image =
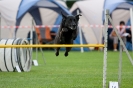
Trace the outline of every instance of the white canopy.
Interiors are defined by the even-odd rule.
[[[0,7],[1,21],[1,25],[4,26],[8,26],[6,25],[10,26],[14,26],[16,22],[17,10],[18,12],[19,5],[21,1],[22,0],[11,0],[13,1],[9,0],[0,0]],[[14,33],[13,35],[14,31],[14,29],[12,28],[8,28],[10,30],[5,29],[2,29],[1,32],[0,36],[3,38],[9,38],[13,37]]]
[[[16,17],[19,5],[21,1],[22,0],[11,0],[13,1],[9,0],[0,0],[0,12],[2,17],[5,21],[7,25],[13,25],[14,26],[16,21]]]
[[[82,11],[83,16],[79,17],[81,18],[79,24],[82,25],[86,25],[84,24],[90,25],[88,24],[92,25],[90,24],[97,25],[102,25],[103,23],[102,18],[103,10],[104,0],[86,0],[82,1],[79,1],[75,3],[74,4],[70,10],[72,12],[76,10],[76,9],[80,9],[81,13]],[[83,33],[85,33],[86,42],[87,40],[88,42],[89,43],[93,43],[98,44],[102,43],[102,28],[98,27],[100,28],[92,28],[88,27],[86,28],[82,28]],[[81,20],[85,17],[87,21],[85,21]]]
[[[1,25],[4,26],[15,26],[16,22],[17,13],[21,2],[23,0],[0,0],[0,5],[1,21]],[[45,8],[39,8],[40,13],[41,17],[42,23],[46,25],[53,25],[55,21],[58,16],[58,12],[57,14],[55,11]],[[1,30],[1,35],[0,33],[1,38],[12,38],[14,35],[14,28],[6,28]],[[21,23],[19,24],[22,26],[31,26],[32,24],[32,16],[28,13],[26,13],[22,19]],[[26,38],[28,33],[30,30],[30,28],[25,28],[21,29],[18,29],[17,34],[16,38],[17,37],[22,38]],[[57,0],[57,2],[61,4],[65,7],[67,7],[65,2],[63,1],[59,1]]]
[[[86,0],[82,1],[78,1],[75,3],[74,4],[70,10],[71,12],[75,12],[76,9],[80,9],[80,10],[85,18],[86,18],[87,21],[86,22],[82,20],[82,17],[79,18],[81,18],[80,23],[80,24],[85,25],[83,24],[98,25],[103,25],[104,19],[104,11],[105,9],[109,9],[110,10],[110,14],[113,20],[114,25],[117,26],[118,26],[120,21],[124,21],[127,24],[129,22],[130,16],[129,12],[129,8],[133,8],[133,2],[128,0]],[[88,27],[86,28],[82,28],[84,33],[86,33],[85,37],[89,44],[90,43],[101,43],[102,41],[102,29],[101,27],[97,28],[93,27],[93,28]]]

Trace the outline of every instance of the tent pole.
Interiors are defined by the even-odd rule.
[[[0,14],[0,40],[1,38],[1,12]]]
[[[30,43],[32,46],[33,42],[33,27],[34,29],[33,24],[33,18],[31,18],[32,24],[31,24],[30,37]],[[31,54],[30,52],[31,58],[32,60],[32,54],[33,48],[31,48]]]
[[[133,30],[133,9],[131,7],[130,10],[130,14],[131,26],[131,30]],[[131,39],[132,37],[132,43],[133,41],[133,31],[131,31],[131,37],[132,35]],[[132,51],[133,49],[133,42],[132,44]]]
[[[83,44],[82,35],[82,31],[80,26],[79,28],[79,32],[80,40],[80,44]],[[81,51],[82,54],[84,52],[83,47],[80,47]],[[79,14],[79,10],[77,10],[77,16]]]
[[[30,33],[30,44],[34,43],[33,42],[33,18],[31,18],[32,22]]]
[[[36,59],[38,62],[38,48],[36,46]],[[37,35],[38,34],[36,34],[35,41],[36,44],[38,44]],[[35,32],[36,33],[36,30]]]
[[[43,52],[42,48],[41,47],[39,48],[42,54],[42,57],[44,61],[44,64],[46,64],[46,63]],[[38,43],[39,45],[39,42],[37,38],[37,36],[36,29],[35,29],[36,41],[36,45]],[[38,48],[36,48],[36,60],[38,57]],[[33,27],[35,27],[35,25],[33,21],[32,24],[33,22]]]
[[[36,46],[36,59],[38,62],[38,48]],[[32,28],[34,28],[35,24],[34,26],[34,21],[32,17]],[[37,44],[38,44],[37,41],[37,35],[35,34],[36,35],[35,42]],[[29,33],[33,35],[33,31],[32,33]],[[35,33],[36,33],[36,32],[35,31]],[[33,40],[33,37],[32,38]]]

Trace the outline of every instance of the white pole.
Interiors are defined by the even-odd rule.
[[[82,38],[83,40],[82,35],[82,31],[80,26],[79,28],[79,32],[80,40],[80,44],[83,44],[83,41]],[[84,51],[83,47],[79,48],[81,49],[81,53],[85,52]],[[77,10],[77,16],[79,14],[79,10]]]
[[[133,30],[132,32],[133,28],[133,9],[131,7],[130,10],[130,16],[131,26],[131,30],[132,42],[133,42]],[[133,43],[132,44],[132,51],[133,49]]]
[[[33,18],[31,18],[31,22],[32,22],[31,26],[30,35],[30,43],[32,46],[33,42],[33,30],[34,26],[33,23]],[[31,60],[32,58],[32,53],[33,49],[31,47],[31,52],[30,56],[31,54]]]
[[[35,30],[35,43],[38,44],[37,36],[36,32],[36,28]],[[38,48],[36,46],[36,59],[38,62]],[[32,25],[33,29],[35,25],[34,23],[34,20],[32,18]]]
[[[120,41],[120,48],[119,61],[119,67],[118,74],[118,78],[119,88],[120,88],[121,84],[121,78],[122,66],[122,49],[123,47]]]
[[[0,14],[0,40],[1,38],[1,12]]]
[[[46,63],[43,52],[42,48],[41,47],[39,48],[42,54],[42,58],[44,59],[44,64],[46,64]],[[36,46],[36,60],[38,60],[38,48]],[[35,30],[36,40],[36,44],[39,44],[39,42],[37,38],[36,28]],[[33,21],[33,23],[33,28],[35,25]]]
[[[34,29],[33,22],[33,18],[32,19],[31,17],[32,23],[31,27],[32,25],[30,32],[30,44],[34,43],[33,42],[33,27]]]
[[[104,53],[103,64],[103,88],[106,88],[106,82],[107,68],[107,42],[108,36],[107,32],[108,28],[108,16],[106,15],[109,15],[109,10],[105,10],[105,23],[104,36],[104,47],[105,45],[104,49]]]
[[[36,59],[38,61],[38,48],[36,47]],[[37,34],[35,33],[36,34],[35,42],[36,42],[36,44],[39,44],[37,37],[38,37]],[[36,29],[35,29],[36,30]],[[36,32],[36,31],[35,32]]]
[[[114,30],[116,34],[122,45],[124,50],[125,50],[125,51],[127,55],[129,60],[130,60],[130,61],[133,66],[133,62],[132,58],[129,53],[125,45],[118,32],[118,31],[114,25],[112,20],[110,16],[108,14],[108,18],[110,22],[111,23]]]

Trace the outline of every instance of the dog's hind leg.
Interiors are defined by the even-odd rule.
[[[55,55],[58,56],[59,54],[60,47],[58,47],[57,49],[56,47],[56,51]]]
[[[72,47],[66,47],[66,50],[64,55],[67,57],[68,55],[69,50],[70,51]]]

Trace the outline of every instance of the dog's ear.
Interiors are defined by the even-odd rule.
[[[74,17],[78,20],[76,21],[79,21],[79,16],[83,16],[80,14],[79,14]]]
[[[62,10],[61,13],[61,14],[63,18],[67,18],[67,16],[63,14]]]

